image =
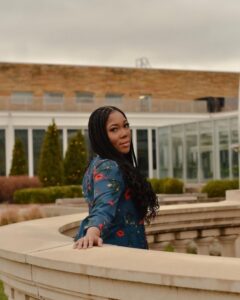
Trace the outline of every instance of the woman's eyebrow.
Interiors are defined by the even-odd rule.
[[[114,126],[118,126],[120,124],[115,123],[111,123],[110,122],[109,127]]]
[[[119,126],[120,123],[111,123],[108,125],[109,127],[114,126]],[[123,122],[123,124],[130,123],[125,119]]]

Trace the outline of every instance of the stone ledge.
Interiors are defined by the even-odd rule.
[[[240,190],[229,190],[227,191],[226,192],[226,200],[231,201],[239,201],[240,204]]]
[[[86,214],[76,214],[72,215],[42,219],[4,226],[0,228],[0,270],[2,281],[13,289],[17,289],[17,294],[27,295],[27,287],[33,287],[31,297],[47,299],[70,300],[82,298],[93,299],[100,297],[107,299],[156,299],[180,300],[191,299],[199,300],[204,298],[210,300],[214,299],[221,300],[225,299],[232,300],[238,299],[240,295],[240,260],[236,258],[215,257],[135,249],[105,245],[101,248],[95,248],[84,250],[74,250],[72,246],[73,242],[71,238],[60,233],[77,224]],[[192,204],[180,209],[179,213],[185,211],[201,209],[203,204]],[[207,204],[204,211],[220,208],[219,203]],[[221,210],[234,207],[233,203],[225,200],[225,204],[221,204]],[[164,208],[163,213],[177,212],[177,208]],[[19,239],[15,233],[19,232]],[[16,300],[24,298],[19,296]],[[238,205],[234,206],[239,209]]]

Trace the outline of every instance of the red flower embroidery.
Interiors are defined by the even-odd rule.
[[[139,222],[140,226],[142,224],[144,224],[144,219],[140,220]]]
[[[117,236],[119,237],[123,237],[125,234],[123,230],[118,230],[116,233]]]
[[[103,224],[99,224],[98,226],[100,230],[101,232],[103,228]]]
[[[124,195],[125,196],[125,200],[129,200],[131,198],[131,194],[130,189],[127,189]]]
[[[96,182],[97,181],[102,180],[104,177],[104,175],[100,173],[99,173],[97,174],[96,174],[94,178]]]
[[[113,200],[109,200],[108,203],[109,205],[113,206],[114,205],[114,201]]]

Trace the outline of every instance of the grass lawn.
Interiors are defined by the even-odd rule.
[[[0,300],[7,300],[8,299],[5,295],[3,291],[3,284],[0,280]]]

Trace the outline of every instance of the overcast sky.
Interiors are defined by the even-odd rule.
[[[146,57],[152,68],[162,68],[240,71],[240,0],[0,0],[0,62],[21,62],[54,63],[80,65],[121,66],[128,67],[135,67],[137,59]]]

